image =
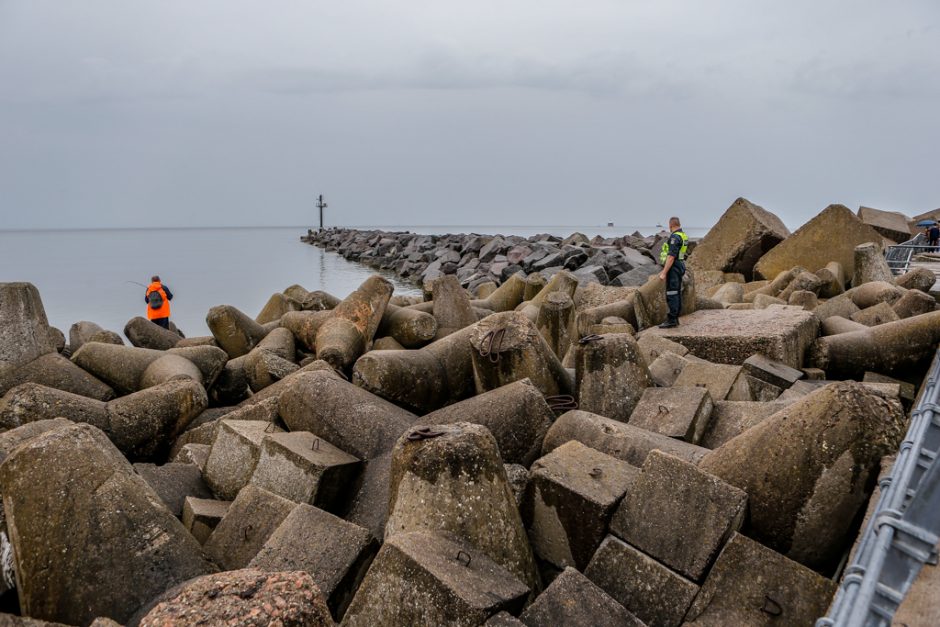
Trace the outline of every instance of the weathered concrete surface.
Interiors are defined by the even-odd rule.
[[[185,499],[191,497],[209,499],[212,495],[202,478],[200,470],[192,464],[178,463],[169,463],[159,466],[148,463],[136,463],[134,469],[150,486],[157,494],[169,510],[178,518],[182,518]]]
[[[766,625],[770,624],[811,625],[825,613],[836,588],[835,582],[736,532],[724,547],[686,616],[685,625],[699,627],[724,627],[730,625]]]
[[[292,510],[270,537],[250,563],[249,567],[269,572],[286,571],[304,571],[309,574],[327,599],[332,615],[337,619],[341,618],[354,593],[379,547],[377,542],[366,529],[345,521],[318,508],[303,504]]]
[[[446,407],[426,415],[420,419],[423,424],[433,425],[466,422],[477,424],[487,427],[496,440],[502,460],[506,463],[518,463],[528,467],[540,454],[543,438],[555,417],[543,396],[527,378]]]
[[[890,305],[884,301],[853,314],[850,319],[863,325],[869,327],[877,326],[889,322],[893,322],[901,319]]]
[[[798,369],[768,358],[761,354],[755,354],[745,360],[742,365],[745,373],[782,389],[787,389],[798,380],[804,378],[804,373]]]
[[[577,402],[580,409],[608,417],[623,422],[628,422],[644,391],[652,385],[648,365],[634,337],[629,333],[603,335],[594,341],[579,343],[576,355],[576,374],[575,385]]]
[[[232,502],[190,497],[186,497],[183,504],[182,521],[184,526],[197,540],[200,544],[204,544],[212,532],[224,516]]]
[[[333,315],[320,326],[316,336],[316,358],[325,360],[335,368],[343,370],[350,368],[355,361],[369,346],[382,319],[393,289],[389,281],[375,274],[364,281],[362,285],[333,309]]]
[[[881,457],[895,450],[903,437],[906,422],[899,402],[891,401],[855,382],[843,382],[827,385],[795,402],[712,451],[701,460],[699,467],[746,491],[749,497],[749,536],[787,556],[811,567],[823,567],[840,556],[853,517],[866,500]]]
[[[523,583],[480,551],[467,544],[434,533],[416,532],[399,534],[384,543],[343,618],[342,625],[352,627],[399,627],[403,625],[451,625],[457,627],[477,627],[490,616],[504,610],[517,614],[530,591]]]
[[[808,311],[813,311],[818,305],[818,296],[813,292],[805,290],[799,290],[792,293],[789,298],[787,304],[792,305],[799,306]]]
[[[866,370],[902,376],[906,373],[923,373],[932,356],[940,338],[940,310],[918,316],[884,324],[868,329],[819,338],[814,342],[808,355],[808,364],[825,370],[831,378],[859,378]]]
[[[261,443],[268,433],[281,430],[274,423],[254,420],[238,420],[226,419],[221,421],[215,431],[215,435],[205,467],[204,476],[207,483],[215,494],[224,500],[232,500],[248,484],[260,456]]]
[[[73,353],[79,349],[81,345],[90,340],[91,336],[104,330],[94,322],[86,321],[80,321],[71,325],[68,336],[69,346]]]
[[[847,319],[853,314],[860,310],[860,309],[853,301],[850,295],[844,293],[819,304],[813,312],[820,321],[824,321],[828,318],[834,316],[839,316]]]
[[[886,211],[868,207],[860,206],[858,210],[858,215],[862,222],[871,227],[885,237],[897,243],[901,243],[911,239],[911,232],[907,216],[899,212]]]
[[[533,590],[540,588],[534,558],[493,437],[485,427],[467,422],[423,428],[416,428],[397,441],[393,456],[388,519],[385,532],[385,542],[399,534],[417,531],[449,534],[465,541],[471,546],[483,552]]]
[[[747,511],[747,496],[745,492],[679,458],[654,450],[648,457],[641,472],[611,520],[611,531],[634,546],[692,580],[700,581],[730,535],[741,528]]]
[[[818,291],[819,298],[831,298],[837,296],[845,291],[845,287],[846,281],[844,271],[840,263],[833,261],[828,263],[822,268],[815,272],[816,276],[823,282]]]
[[[830,316],[821,322],[821,334],[825,336],[834,335],[867,329],[867,325],[839,316]]]
[[[704,448],[584,411],[572,410],[560,416],[548,431],[543,442],[543,454],[547,454],[556,448],[571,440],[576,440],[587,446],[638,467],[642,467],[650,451],[658,449],[696,464],[709,450]]]
[[[254,320],[262,325],[278,320],[287,312],[296,311],[303,309],[302,300],[296,300],[288,296],[284,293],[274,293],[269,299]]]
[[[910,290],[917,290],[928,293],[936,282],[936,276],[929,268],[921,267],[917,267],[894,279],[897,286]]]
[[[651,380],[654,385],[661,387],[669,387],[673,385],[687,363],[687,360],[674,353],[667,351],[658,357],[650,364],[649,371]]]
[[[44,354],[56,352],[54,339],[49,330],[48,320],[37,288],[30,283],[0,283],[0,375],[13,368],[24,365]]]
[[[857,287],[869,282],[876,281],[894,282],[894,277],[885,259],[882,246],[873,242],[867,242],[854,247],[854,273],[852,279],[852,286]]]
[[[124,333],[133,346],[161,350],[166,350],[175,347],[182,338],[179,334],[164,328],[143,317],[137,316],[128,321],[124,328]]]
[[[640,471],[634,466],[588,447],[576,441],[569,441],[538,460],[532,465],[521,511],[536,556],[561,568],[572,566],[584,570],[606,533],[610,518],[620,501],[637,479]]]
[[[749,386],[741,366],[736,366],[725,364],[717,364],[705,361],[691,361],[682,370],[673,384],[673,388],[690,387],[698,388],[705,387],[713,401],[732,400],[752,400]]]
[[[455,275],[446,275],[433,282],[432,286],[433,302],[433,316],[436,320],[438,325],[436,339],[442,338],[477,322],[477,317],[470,303],[469,295],[460,285]]]
[[[226,570],[233,570],[246,567],[282,522],[299,505],[255,486],[248,485],[239,492],[222,519],[205,542],[204,547],[207,554]]]
[[[651,627],[678,627],[682,622],[687,610],[698,592],[699,586],[612,535],[608,535],[584,572],[585,576],[638,618]]]
[[[246,354],[264,338],[268,331],[266,327],[260,324],[233,306],[227,305],[221,305],[211,308],[207,314],[206,323],[219,346],[232,358],[236,358]]]
[[[864,309],[885,302],[890,305],[895,302],[903,296],[903,290],[890,282],[884,281],[873,281],[853,288],[846,293],[859,308]]]
[[[298,343],[315,353],[316,349],[316,336],[322,324],[333,316],[330,310],[318,310],[310,311],[288,312],[280,318],[281,327],[286,328],[293,333]]]
[[[743,198],[738,197],[697,245],[689,260],[689,265],[696,270],[714,270],[726,272],[739,272],[750,278],[755,263],[767,252],[789,236],[790,232],[777,216]]]
[[[428,343],[438,337],[439,323],[435,316],[431,314],[398,306],[388,303],[375,334],[392,337],[406,348],[418,348]],[[470,323],[476,322],[476,316],[474,315]]]
[[[293,431],[308,431],[321,437],[349,454],[366,461],[391,450],[399,436],[418,421],[418,417],[359,387],[351,384],[328,372],[315,371],[296,375],[279,397],[279,412],[286,425]]]
[[[644,623],[637,618],[596,585],[575,569],[567,567],[521,616],[522,622],[529,627],[553,627],[561,625],[568,627],[596,627],[600,625],[607,627],[644,627]]]
[[[937,302],[934,297],[924,292],[914,289],[910,289],[898,300],[891,306],[899,318],[907,318],[935,311],[937,308]]]
[[[645,429],[698,445],[707,427],[713,408],[713,401],[707,389],[700,387],[677,387],[670,388],[648,388],[644,391],[640,400],[629,419],[629,423],[633,426]]]
[[[72,624],[88,624],[97,616],[107,616],[124,623],[138,607],[174,584],[215,570],[194,539],[101,431],[89,425],[71,425],[47,431],[18,446],[0,466],[0,486],[10,541],[13,546],[19,603],[25,615]]]
[[[79,350],[73,353],[71,360],[77,365],[109,385],[120,395],[130,394],[148,386],[155,385],[177,378],[190,378],[203,383],[203,374],[192,362],[177,354],[163,351],[96,342],[86,342]]]
[[[287,572],[265,573],[251,568],[197,578],[162,596],[155,605],[139,622],[139,627],[166,627],[170,625],[236,625],[248,627],[262,627],[272,625],[287,627],[332,627],[333,623],[323,595],[307,572]]]
[[[666,352],[670,352],[680,356],[685,356],[690,351],[685,346],[661,335],[650,333],[641,333],[637,339],[639,347],[642,352],[647,363],[652,363],[657,358]]]
[[[21,366],[9,369],[6,375],[0,376],[0,394],[4,394],[14,387],[23,383],[35,383],[95,399],[105,401],[109,400],[115,396],[114,390],[106,384],[58,353],[47,353]]]
[[[540,307],[536,322],[536,326],[544,339],[557,357],[563,358],[572,342],[571,331],[574,315],[574,304],[571,298],[564,292],[556,292],[548,295]]]
[[[699,445],[709,449],[717,448],[729,440],[737,436],[783,408],[787,404],[778,402],[720,401],[715,404],[707,427]]]
[[[799,368],[802,364],[804,354],[818,333],[818,322],[813,313],[794,309],[765,309],[761,310],[714,310],[698,311],[682,318],[680,326],[672,329],[651,328],[640,334],[641,339],[646,334],[658,335],[683,345],[697,356],[716,363],[741,365],[752,354],[759,353],[794,368]]]
[[[788,270],[797,265],[813,268],[821,268],[833,260],[841,264],[846,274],[850,276],[854,274],[854,246],[868,242],[882,242],[881,234],[865,224],[846,207],[842,205],[830,205],[801,227],[785,240],[761,257],[754,267],[755,274],[765,278],[776,277],[780,272]]]

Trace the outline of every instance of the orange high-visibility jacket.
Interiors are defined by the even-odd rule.
[[[153,282],[148,286],[145,297],[149,299],[150,293],[154,291],[159,291],[161,296],[163,299],[163,305],[158,309],[154,309],[147,305],[147,316],[148,320],[152,320],[162,318],[170,318],[170,299],[160,282]]]

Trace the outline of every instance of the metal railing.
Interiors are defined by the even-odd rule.
[[[940,536],[940,464],[936,460],[940,447],[940,349],[930,368],[920,400],[912,413],[911,423],[891,471],[880,483],[881,492],[876,507],[865,528],[852,563],[846,569],[841,583],[827,616],[816,621],[816,627],[836,627],[889,626],[897,609],[924,565],[937,563],[936,549]]]
[[[930,252],[935,249],[927,245],[928,241],[925,235],[921,233],[910,240],[896,245],[888,246],[885,253],[886,262],[893,273],[897,275],[907,272],[910,268],[910,264],[914,256],[919,253]]]

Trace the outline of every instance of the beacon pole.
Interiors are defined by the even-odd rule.
[[[322,194],[318,196],[317,205],[319,212],[319,231],[322,231],[324,229],[323,218],[323,210],[328,207],[328,204],[324,202],[324,198]]]

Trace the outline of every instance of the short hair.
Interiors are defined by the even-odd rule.
[[[158,282],[160,281],[160,277],[158,275],[154,275],[151,277],[151,281],[154,282]]]
[[[681,226],[681,224],[679,218],[675,216],[671,217],[670,216],[669,223],[670,225]]]

